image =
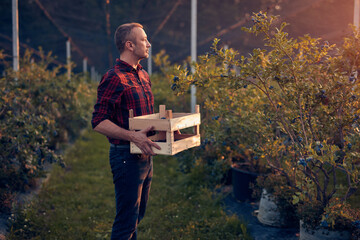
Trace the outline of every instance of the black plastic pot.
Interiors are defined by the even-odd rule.
[[[256,180],[256,179],[259,175],[259,174],[246,171],[233,167],[232,168],[232,176],[233,192],[236,199],[240,201],[254,200],[252,197],[252,190],[250,187],[251,183],[255,184]]]

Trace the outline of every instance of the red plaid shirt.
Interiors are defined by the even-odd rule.
[[[100,82],[98,89],[97,101],[95,105],[91,123],[94,129],[101,121],[107,119],[124,129],[129,129],[129,109],[133,109],[135,117],[154,113],[154,100],[151,88],[151,82],[147,73],[140,64],[137,66],[137,70],[125,62],[117,59],[114,67],[107,71]],[[110,143],[117,144],[128,144],[130,142],[108,137]]]

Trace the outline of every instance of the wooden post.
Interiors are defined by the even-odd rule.
[[[194,127],[194,131],[195,135],[199,135],[200,134],[199,125],[197,125]],[[197,105],[195,107],[195,113],[200,113],[200,107],[201,106]]]
[[[159,105],[159,115],[160,119],[165,118],[166,118],[166,106],[164,105]]]
[[[172,111],[173,110],[166,110],[166,119],[172,119],[173,118]]]
[[[170,149],[173,145],[174,141],[174,131],[170,131],[172,130],[166,132],[166,141],[168,144],[168,145]],[[172,119],[173,115],[172,114],[172,110],[166,110],[166,119]]]
[[[133,109],[130,109],[129,112],[129,118],[134,118],[134,116]]]
[[[166,118],[166,105],[159,105],[159,118],[162,119]],[[167,133],[166,135],[165,131],[159,131],[158,134],[160,139],[167,139]]]

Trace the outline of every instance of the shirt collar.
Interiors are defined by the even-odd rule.
[[[121,60],[118,58],[116,60],[116,67],[117,65],[120,69],[121,70],[128,72],[134,71],[138,71],[142,69],[143,68],[139,63],[137,66],[137,70],[135,69],[130,65],[126,62]]]

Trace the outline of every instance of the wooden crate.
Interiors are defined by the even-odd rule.
[[[130,109],[129,116],[129,129],[134,131],[137,130],[141,130],[151,126],[154,126],[155,135],[148,138],[157,143],[161,148],[161,151],[153,147],[154,153],[162,155],[172,155],[193,147],[200,146],[200,133],[199,128],[201,120],[200,117],[199,105],[196,105],[195,113],[172,113],[172,110],[166,110],[165,105],[159,105],[159,113],[152,114],[143,116],[133,117],[133,113]],[[138,154],[142,152],[132,141],[130,144],[130,152],[133,154]],[[181,133],[181,129],[189,128],[194,127],[194,134],[178,134],[178,129]]]

